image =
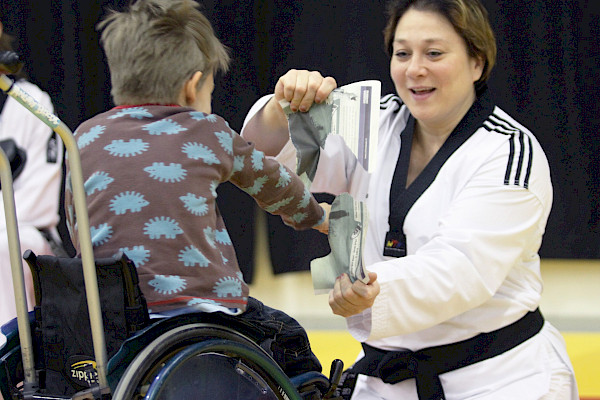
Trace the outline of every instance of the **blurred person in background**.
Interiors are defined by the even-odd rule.
[[[57,229],[59,218],[59,207],[62,171],[63,146],[59,136],[50,128],[14,99],[0,91],[0,141],[14,143],[23,157],[24,161],[22,169],[14,179],[13,186],[21,250],[31,249],[37,254],[55,254],[60,248],[60,241]],[[0,277],[0,325],[5,323],[16,317],[16,312],[9,253],[7,230],[3,200],[0,196]],[[20,87],[52,113],[54,109],[49,95],[34,84],[28,81],[24,73],[20,72],[10,78]],[[26,266],[24,270],[27,296],[29,310],[35,305],[30,270]],[[0,20],[0,52],[13,51],[12,43],[13,38],[4,32],[2,23]]]

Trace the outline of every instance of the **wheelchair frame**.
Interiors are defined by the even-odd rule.
[[[87,210],[81,164],[77,144],[70,129],[56,116],[45,109],[27,93],[14,84],[14,82],[3,73],[0,77],[0,89],[15,99],[58,134],[61,138],[69,155],[69,164],[73,186],[74,203],[75,211],[78,216],[78,224],[80,228],[78,232],[81,249],[85,287],[88,300],[88,307],[92,332],[92,337],[99,383],[101,390],[105,391],[108,386],[106,375],[106,347],[103,334],[104,330],[101,312],[97,279],[95,269],[89,222]],[[17,315],[24,372],[24,391],[35,391],[37,387],[34,364],[31,332],[28,323],[23,266],[20,256],[21,252],[18,232],[11,171],[6,155],[2,152],[2,166],[3,198],[7,212],[7,226],[13,283],[17,305]]]
[[[93,399],[100,398],[131,399],[132,387],[129,382],[145,378],[139,373],[146,371],[142,366],[164,358],[165,349],[157,354],[157,343],[194,336],[192,347],[183,351],[174,343],[178,350],[177,357],[185,359],[204,352],[223,354],[233,353],[249,356],[258,367],[268,371],[272,376],[272,384],[279,389],[273,392],[282,399],[302,399],[291,378],[284,373],[267,353],[251,353],[250,344],[261,349],[255,342],[241,334],[225,327],[199,323],[183,325],[158,337],[130,361],[112,394],[108,378],[108,363],[96,268],[94,259],[79,150],[72,132],[59,118],[44,108],[28,94],[17,86],[4,74],[16,72],[21,66],[18,56],[12,52],[8,58],[17,61],[17,65],[0,63],[0,89],[20,103],[61,137],[66,148],[71,175],[75,211],[78,216],[78,229],[85,288],[89,313],[98,384],[87,391],[78,393],[73,399]],[[30,398],[58,399],[63,397],[48,395],[41,397],[36,396],[39,385],[34,363],[34,350],[25,290],[25,286],[10,164],[4,152],[0,148],[0,177],[6,217],[12,277],[17,309],[17,322],[23,368],[22,397]],[[310,388],[329,386],[324,398],[330,398],[341,375],[343,363],[337,359],[332,366],[330,381],[320,374],[304,377],[310,383],[304,386]],[[218,330],[231,340],[213,339],[196,343],[200,327],[210,330],[203,333]],[[174,368],[172,362],[166,371],[162,374],[170,374]],[[114,360],[110,368],[117,369],[118,360]]]

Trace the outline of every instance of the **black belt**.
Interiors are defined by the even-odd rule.
[[[412,378],[416,379],[417,390],[419,400],[442,400],[446,399],[438,375],[457,369],[497,356],[513,348],[537,334],[541,329],[544,323],[544,319],[540,311],[536,309],[510,325],[494,331],[480,334],[470,339],[450,344],[427,348],[417,351],[389,351],[378,349],[367,344],[362,344],[365,356],[354,364],[352,371],[357,373],[381,378],[384,383],[394,384]]]

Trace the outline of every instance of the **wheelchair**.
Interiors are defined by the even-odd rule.
[[[71,168],[75,207],[78,217],[81,258],[66,258],[34,254],[28,250],[23,256],[33,273],[36,305],[33,311],[27,312],[21,256],[12,188],[11,165],[4,152],[0,149],[0,173],[11,256],[11,265],[17,303],[17,318],[0,327],[0,393],[4,399],[165,399],[240,399],[247,400],[290,399],[301,400],[336,399],[335,390],[342,374],[343,364],[339,359],[333,362],[329,378],[314,370],[289,378],[259,342],[261,332],[247,323],[221,313],[190,313],[166,318],[150,319],[145,299],[139,289],[135,265],[122,252],[110,258],[94,260],[93,256],[77,145],[69,129],[57,117],[43,109],[5,75],[20,67],[20,61],[14,53],[0,53],[0,89],[16,99],[60,135],[65,144]]]
[[[100,391],[94,366],[85,294],[82,290],[83,279],[81,260],[34,254],[27,250],[23,256],[32,270],[37,305],[28,317],[33,333],[37,383],[33,389],[26,390],[18,385],[24,380],[16,319],[1,328],[8,341],[0,350],[0,390],[5,399],[87,399],[100,398],[131,399],[330,399],[336,385],[319,372],[312,371],[290,378],[258,343],[261,333],[248,323],[222,313],[192,313],[150,320],[144,298],[139,289],[133,263],[122,253],[112,258],[95,260],[101,295],[102,310],[108,356],[107,375],[110,390]],[[343,366],[339,360],[333,366],[334,380],[338,378]]]

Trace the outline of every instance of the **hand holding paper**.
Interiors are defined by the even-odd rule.
[[[352,282],[359,280],[365,283],[369,282],[368,272],[364,267],[362,256],[367,227],[368,215],[365,203],[354,200],[349,194],[343,193],[334,199],[329,217],[329,233],[328,238],[331,250],[330,254],[324,257],[316,259],[311,262],[311,272],[315,293],[326,293],[333,288],[337,277],[344,273],[348,274]]]
[[[309,190],[315,175],[321,151],[329,134],[339,134],[357,158],[360,165],[367,171],[372,170],[376,163],[376,154],[378,131],[380,88],[380,81],[363,81],[344,86],[333,90],[325,102],[313,104],[308,112],[293,112],[287,100],[279,101],[288,121],[291,140],[296,149],[297,161],[297,174],[302,178]],[[369,282],[368,271],[363,267],[362,254],[366,233],[368,216],[365,202],[356,201],[348,192],[335,197],[329,217],[328,236],[331,252],[328,256],[311,261],[311,271],[315,293],[324,293],[334,288],[336,278],[342,274],[347,274],[352,282],[359,280],[365,283]]]

